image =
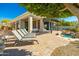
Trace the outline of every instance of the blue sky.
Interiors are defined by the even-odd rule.
[[[10,19],[11,20],[22,14],[27,11],[24,7],[20,6],[18,5],[20,4],[14,3],[0,3],[0,20],[5,19]],[[77,17],[75,16],[70,17],[64,18],[65,21],[73,21],[77,20]]]
[[[63,20],[71,22],[78,21],[78,18],[76,16],[72,16],[70,17],[64,18]]]
[[[18,5],[20,4],[14,3],[0,3],[0,20],[5,19],[10,19],[11,20],[17,16],[21,15],[22,13],[26,12],[26,9],[24,7],[20,6]]]

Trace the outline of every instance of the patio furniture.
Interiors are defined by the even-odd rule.
[[[23,33],[25,35],[29,32],[26,32],[22,29],[20,29]]]
[[[38,44],[38,41],[34,39],[36,38],[28,37],[23,37],[15,30],[13,30],[12,33],[16,36],[17,40],[14,42],[16,43],[28,41],[28,42],[33,41],[34,42],[35,40]]]
[[[26,29],[20,29],[23,33],[25,36],[27,33],[35,36],[36,36],[36,33],[28,33]]]
[[[28,33],[26,29],[24,28],[23,30],[27,33]]]
[[[21,29],[26,33],[28,33],[30,32],[26,32],[28,31],[24,28],[25,29]],[[34,35],[36,33],[30,33],[32,34]]]
[[[1,36],[0,38],[0,56],[4,55],[4,47],[5,49],[4,41]]]
[[[26,34],[25,36],[21,30],[17,30],[19,34],[23,37],[27,37],[34,38],[36,37],[36,35],[31,33],[26,33]]]

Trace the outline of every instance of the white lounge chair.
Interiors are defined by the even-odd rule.
[[[23,30],[27,33],[28,33],[26,29],[24,28]]]
[[[28,32],[27,33],[22,29],[20,29],[23,33],[25,36]]]
[[[23,37],[27,37],[27,38],[31,37],[29,38],[35,38],[37,36],[34,34],[28,33],[27,32],[25,36],[21,30],[17,30],[19,34]]]
[[[0,39],[0,55],[1,57],[4,53],[5,45],[4,46],[4,41],[1,37]]]
[[[22,42],[29,41],[27,42],[31,41],[35,41],[38,43],[37,39],[36,41],[35,39],[36,38],[29,38],[31,37],[27,38],[23,38],[16,30],[13,30],[12,32],[16,37],[17,39],[15,43],[20,42],[18,41]]]
[[[26,28],[22,29],[25,33],[28,33],[26,29],[24,29]],[[37,33],[32,33],[31,34],[35,35]],[[29,34],[30,34],[30,33],[29,33]]]
[[[28,33],[26,29],[20,29],[20,31],[22,31],[24,35],[31,35],[32,37],[36,37],[36,33]]]

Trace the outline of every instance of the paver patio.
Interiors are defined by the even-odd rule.
[[[25,49],[23,50],[32,52],[32,56],[50,56],[54,49],[57,47],[65,45],[69,43],[69,41],[63,39],[56,36],[56,33],[60,33],[60,31],[53,31],[51,35],[51,33],[47,33],[39,35],[38,34],[36,39],[38,40],[39,44],[35,43],[31,45],[27,45],[27,44],[23,46],[18,46],[6,47],[5,50],[8,49],[19,49],[17,50]]]

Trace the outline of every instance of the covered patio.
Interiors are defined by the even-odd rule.
[[[27,12],[15,18],[14,20],[16,20],[15,25],[15,29],[19,29],[26,28],[29,33],[36,31],[43,32],[44,28],[44,26],[43,17],[37,16],[31,13]]]

